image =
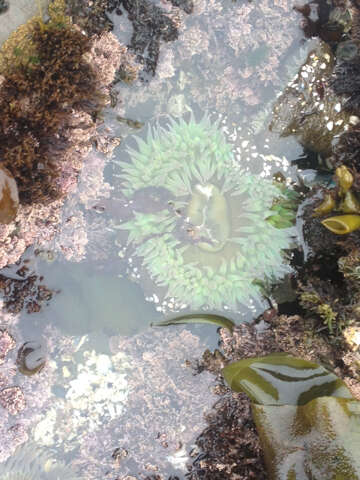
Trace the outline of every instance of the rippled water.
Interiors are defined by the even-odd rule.
[[[297,15],[290,0],[253,2],[198,0],[192,14],[179,13],[179,39],[161,44],[159,62],[154,76],[146,72],[132,85],[116,84],[119,100],[116,106],[104,112],[105,126],[111,129],[111,136],[124,138],[111,157],[93,151],[81,175],[78,192],[72,195],[65,206],[63,230],[60,237],[40,252],[27,251],[29,272],[45,279],[38,281],[54,291],[52,298],[38,313],[22,313],[12,332],[19,346],[28,340],[42,344],[48,361],[39,374],[24,376],[10,369],[16,353],[6,362],[12,384],[22,386],[28,404],[18,416],[3,418],[0,434],[9,439],[8,427],[21,424],[36,446],[13,458],[19,467],[30,464],[32,451],[43,448],[72,468],[88,479],[121,478],[127,474],[140,478],[156,473],[184,478],[189,451],[206,424],[203,415],[218,398],[211,392],[215,381],[206,371],[196,375],[186,362],[196,362],[204,350],[216,346],[217,334],[214,327],[203,326],[150,329],[149,324],[177,312],[191,312],[196,299],[174,287],[169,295],[167,282],[187,282],[170,272],[169,258],[155,250],[156,268],[164,274],[156,277],[151,259],[146,263],[146,246],[151,239],[157,247],[164,238],[156,230],[161,211],[175,225],[171,232],[177,244],[193,249],[184,263],[196,260],[198,254],[205,263],[211,258],[213,273],[202,305],[196,300],[196,310],[214,311],[209,302],[222,270],[222,247],[217,252],[218,238],[231,238],[222,231],[233,228],[237,211],[249,213],[256,200],[264,198],[266,185],[252,180],[257,175],[269,183],[274,173],[280,172],[289,179],[295,176],[291,162],[303,152],[294,139],[280,139],[267,129],[272,102],[304,60],[304,45]],[[168,136],[170,118],[198,124],[206,113],[233,153],[233,163],[214,163],[215,174],[204,181],[185,170],[187,159],[177,159],[176,173],[188,176],[193,191],[179,195],[165,176],[161,184],[161,171],[173,160],[168,149],[158,175],[141,184],[133,185],[124,194],[126,165],[134,166],[136,155],[128,149],[139,150],[134,134],[146,141],[149,129],[164,128]],[[234,304],[217,302],[218,309],[237,321],[249,320],[268,306],[260,294],[254,298],[241,296],[241,301]],[[241,194],[230,201],[223,186],[232,179],[243,181],[244,176],[253,182],[250,201]],[[114,32],[125,45],[130,42],[132,27],[126,16],[113,14]],[[155,218],[151,232],[129,238],[136,213],[148,225],[152,214]],[[242,253],[246,261],[258,253],[251,240],[246,244],[246,231],[242,236]],[[254,281],[264,281],[264,269],[256,269],[248,262]],[[225,201],[228,223],[214,213]],[[118,119],[131,119],[144,125],[139,129]],[[200,211],[205,228],[196,238],[201,222],[194,219]],[[215,239],[211,244],[208,236],[217,228],[221,231]],[[264,252],[269,249],[272,237],[264,236]],[[289,249],[297,232],[292,230],[287,239]],[[173,15],[168,2],[157,4]],[[4,275],[17,275],[13,268],[2,271]],[[147,175],[147,167],[139,167],[140,177]],[[279,265],[272,265],[280,277]]]

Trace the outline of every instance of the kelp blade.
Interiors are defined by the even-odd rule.
[[[353,398],[343,382],[337,376],[318,364],[284,354],[278,353],[264,357],[245,359],[226,366],[223,370],[223,376],[233,391],[244,392],[257,404],[272,405],[304,405],[315,398],[327,396],[346,398]]]
[[[163,321],[149,324],[152,326],[165,326],[187,324],[191,324],[202,323],[211,324],[215,325],[219,327],[226,328],[231,331],[234,329],[235,323],[230,319],[220,315],[212,314],[189,314],[185,315],[178,316],[172,319],[167,319]]]
[[[223,369],[223,375],[233,390],[247,393],[251,399],[253,416],[264,452],[265,461],[270,480],[360,480],[360,402],[353,399],[350,392],[340,379],[320,365],[281,353],[276,353],[263,357],[246,359],[229,365]]]
[[[253,415],[264,452],[266,464],[270,480],[360,480],[360,404],[357,400],[329,397],[316,398],[303,406],[286,405],[280,406],[252,405]]]

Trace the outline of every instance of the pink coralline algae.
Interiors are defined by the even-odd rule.
[[[105,250],[109,245],[106,236],[107,225],[96,207],[111,196],[111,185],[104,180],[104,170],[108,158],[102,153],[91,151],[87,157],[78,179],[77,187],[68,197],[63,207],[61,220],[57,233],[51,241],[44,243],[43,247],[59,253],[68,261],[81,262],[90,251],[92,258],[107,258]],[[116,143],[115,139],[109,146],[102,135],[102,143],[101,148],[105,149],[109,156]]]
[[[100,122],[93,134],[92,138],[96,145],[96,151],[88,148],[84,153],[85,159],[81,169],[73,182],[70,175],[68,182],[72,182],[74,186],[68,193],[62,209],[55,234],[44,240],[41,245],[43,249],[51,250],[58,253],[68,261],[79,262],[85,259],[88,253],[93,259],[105,259],[110,246],[106,233],[106,221],[99,216],[98,204],[110,197],[112,188],[104,178],[104,170],[115,147],[120,143],[120,139],[114,133],[112,127],[104,127]],[[122,71],[126,73],[128,79],[135,79],[140,67],[135,61],[133,55],[128,52],[127,48],[119,44],[114,35],[110,33],[105,33],[95,41],[91,52],[93,56],[92,65],[95,65],[99,76],[105,86],[113,80],[117,69],[121,66]],[[112,53],[109,57],[109,49]]]
[[[11,415],[15,415],[24,410],[26,404],[24,395],[19,386],[15,386],[5,388],[0,391],[0,405],[8,411]]]
[[[80,175],[77,189],[74,194],[87,211],[95,206],[96,206],[100,199],[109,198],[111,193],[111,188],[110,184],[104,181],[104,169],[106,164],[106,160],[105,156],[94,152],[91,152],[88,156]]]
[[[123,352],[127,356],[131,369],[127,377],[129,392],[126,409],[124,415],[85,437],[82,441],[80,463],[85,470],[89,469],[89,478],[101,478],[107,469],[111,469],[113,480],[120,475],[135,474],[142,480],[146,475],[167,473],[169,471],[184,471],[192,443],[205,425],[203,413],[210,409],[216,398],[210,390],[214,379],[207,373],[194,376],[194,372],[190,365],[200,356],[204,348],[199,339],[187,330],[179,332],[146,332],[131,339],[122,337],[112,338],[111,347],[114,352]],[[126,452],[126,455],[116,455],[120,451]],[[100,444],[107,448],[94,448]],[[92,459],[89,465],[88,458]]]
[[[0,325],[8,325],[0,331],[0,349],[2,357],[0,380],[0,463],[6,461],[15,451],[17,447],[28,440],[29,431],[39,420],[41,411],[46,408],[52,396],[51,388],[54,381],[54,368],[47,364],[41,372],[29,377],[20,374],[16,363],[17,353],[15,348],[15,337],[21,346],[23,339],[16,324],[17,316],[9,314],[4,314],[0,309]],[[55,346],[51,346],[52,353]]]
[[[57,234],[50,241],[43,245],[45,249],[56,251],[56,252],[61,254],[67,261],[81,261],[86,256],[86,246],[88,242],[86,223],[83,212],[78,209],[74,210],[64,207],[62,214],[62,222],[59,226]]]
[[[134,105],[156,97],[162,111],[166,111],[169,98],[183,92],[187,106],[194,102],[205,110],[213,108],[222,113],[228,112],[243,113],[245,108],[252,112],[283,87],[286,74],[284,66],[298,45],[301,35],[299,14],[293,10],[293,2],[289,0],[266,0],[260,3],[244,2],[223,2],[219,0],[203,1],[194,2],[194,10],[190,16],[179,10],[179,37],[177,41],[161,44],[159,63],[155,75],[146,88],[142,88],[131,96],[126,103]],[[174,71],[173,77],[169,76]]]
[[[213,378],[207,371],[196,375],[193,367],[205,348],[199,338],[187,330],[148,330],[131,338],[122,336],[110,338],[110,354],[101,354],[89,349],[85,340],[80,351],[74,341],[71,352],[62,355],[63,367],[57,369],[57,385],[64,385],[64,394],[51,403],[40,409],[41,416],[34,430],[34,438],[39,444],[54,448],[60,452],[72,452],[75,464],[87,480],[97,480],[104,477],[113,480],[133,475],[140,480],[151,474],[171,471],[184,472],[193,441],[199,435],[205,424],[203,413],[210,409],[216,397],[212,394]],[[49,344],[58,343],[58,334],[55,330],[48,336]],[[77,348],[77,365],[73,365],[72,355]]]
[[[200,34],[208,36],[209,48],[195,60],[199,66],[201,83],[195,82],[194,88],[189,80],[189,86],[194,97],[200,94],[206,84],[209,105],[215,100],[214,107],[221,111],[226,111],[236,101],[250,105],[254,105],[263,101],[264,88],[268,86],[277,89],[282,86],[281,72],[278,67],[281,60],[299,35],[297,26],[298,16],[293,10],[293,2],[286,0],[280,5],[275,5],[272,0],[267,0],[259,4],[238,2],[226,5],[222,2],[213,2],[200,14],[196,17],[197,6],[195,6],[195,24]],[[196,27],[187,28],[186,23],[181,40],[185,45],[188,41],[188,32],[193,36],[192,30]],[[181,41],[177,48],[179,55],[183,55],[185,61],[187,48],[183,51]],[[227,72],[225,76],[226,80],[223,84],[223,72]],[[250,88],[251,92],[244,94],[244,90]],[[233,93],[229,101],[228,96],[229,91]],[[186,21],[194,23],[193,17]],[[231,64],[232,70],[227,70]],[[258,97],[252,92],[257,92]],[[216,74],[221,71],[221,75]]]
[[[0,330],[0,365],[4,362],[5,358],[11,349],[15,348],[16,343],[13,337],[5,330]]]
[[[15,451],[18,446],[22,444],[28,440],[28,435],[26,429],[23,424],[16,423],[9,427],[3,425],[3,421],[1,419],[0,424],[0,435],[1,439],[0,452],[0,463],[6,461]]]
[[[20,206],[15,220],[8,225],[0,224],[0,269],[9,264],[15,263],[20,257],[28,246],[37,241],[41,244],[44,240],[49,239],[55,234],[56,228],[59,221],[59,215],[62,203],[64,203],[60,200],[56,200],[49,205],[24,206]]]
[[[0,463],[4,460],[14,451],[17,446],[28,438],[23,427],[8,420],[9,416],[14,416],[23,411],[26,405],[24,395],[19,386],[8,386],[11,382],[16,370],[13,365],[9,365],[7,359],[9,352],[15,348],[16,343],[14,338],[5,328],[0,331],[0,362],[1,366],[0,383],[0,417]],[[2,322],[5,320],[0,316]]]
[[[101,85],[103,85],[105,90],[110,83],[114,80],[116,71],[121,67],[122,71],[126,72],[129,81],[136,79],[140,66],[136,64],[134,55],[129,52],[126,46],[120,44],[117,39],[116,36],[109,32],[104,32],[101,36],[95,37],[89,57],[89,61],[94,69],[97,71],[97,76]]]

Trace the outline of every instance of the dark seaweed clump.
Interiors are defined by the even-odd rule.
[[[337,60],[332,79],[331,86],[336,94],[343,95],[346,99],[345,108],[352,113],[359,116],[360,114],[360,8],[354,1],[352,4],[352,27],[349,33],[345,38],[337,47]],[[360,127],[358,123],[348,131],[342,134],[340,138],[334,147],[334,166],[346,165],[351,168],[360,173]]]
[[[303,230],[305,241],[309,247],[308,257],[305,264],[296,267],[298,273],[297,286],[298,301],[306,318],[311,318],[315,329],[333,334],[329,341],[339,341],[342,337],[341,333],[344,328],[357,322],[359,318],[358,307],[360,299],[358,282],[360,277],[357,272],[360,268],[360,239],[359,230],[345,235],[338,235],[326,229],[321,223],[325,214],[318,215],[315,211],[327,196],[333,195],[338,203],[340,194],[339,179],[334,175],[333,180],[337,186],[324,184],[313,187],[307,196],[308,203],[303,212],[304,225]],[[353,2],[340,2],[335,2],[328,19],[335,18],[334,12],[337,8],[337,18],[346,19],[350,10],[352,20],[345,28],[340,39],[330,44],[336,55],[336,62],[329,87],[338,95],[346,99],[345,109],[353,115],[353,124],[333,142],[330,163],[334,168],[346,166],[353,177],[351,192],[356,198],[360,191],[360,123],[356,123],[356,117],[360,117],[360,20],[359,7]],[[338,205],[326,214],[332,216],[343,212]],[[323,27],[330,25],[325,19]],[[319,31],[315,33],[321,36]]]
[[[120,15],[122,7],[127,13],[133,27],[133,31],[129,47],[137,56],[137,60],[144,65],[145,72],[154,75],[156,70],[160,51],[160,47],[161,41],[168,42],[178,39],[178,31],[174,21],[170,18],[158,7],[146,0],[141,0],[134,2],[131,0],[110,0],[109,11],[116,10]]]
[[[44,304],[46,305],[52,298],[55,292],[53,291],[43,284],[43,277],[37,275],[33,272],[24,264],[16,270],[15,275],[16,273],[17,278],[12,278],[0,273],[0,290],[4,303],[3,307],[5,311],[15,314],[20,313],[24,308],[28,314],[29,313],[39,312]]]
[[[345,165],[356,171],[360,172],[360,126],[356,126],[349,131],[342,134],[339,140],[334,148],[334,154],[335,160],[334,165],[337,167],[343,165]],[[359,102],[360,100],[360,94],[359,96]]]
[[[197,446],[191,454],[194,458],[186,478],[190,480],[221,480],[233,478],[238,478],[264,480],[268,479],[262,458],[262,452],[252,419],[250,402],[245,394],[233,394],[224,396],[217,402],[212,411],[206,418],[208,426],[195,441]]]
[[[193,0],[170,0],[170,3],[174,6],[178,7],[185,11],[185,13],[189,14],[193,12],[193,6],[194,8]]]
[[[8,169],[16,180],[19,191],[20,203],[25,204],[53,201],[61,196],[61,190],[57,181],[60,173],[61,161],[69,157],[75,148],[72,136],[74,125],[74,116],[97,111],[104,100],[99,93],[95,72],[83,57],[91,48],[90,40],[77,29],[71,26],[53,23],[50,27],[37,22],[31,29],[31,53],[22,50],[22,47],[15,47],[13,51],[17,62],[14,67],[11,55],[3,60],[0,81],[0,164]],[[91,118],[85,116],[75,128],[85,131],[92,126]]]
[[[132,24],[133,30],[130,42],[128,46],[129,50],[136,54],[138,62],[144,65],[144,73],[154,75],[156,70],[161,46],[161,42],[169,42],[178,39],[178,26],[176,21],[168,15],[159,7],[155,5],[149,0],[137,0],[136,2],[132,0],[95,0],[91,3],[80,0],[68,0],[68,10],[74,22],[83,28],[89,35],[101,33],[104,29],[108,31],[113,29],[113,23],[107,14],[112,13],[119,15],[126,13],[129,20]],[[182,9],[186,14],[191,14],[193,10],[193,0],[168,0],[173,6]],[[121,79],[120,73],[117,78]]]
[[[338,64],[337,65],[334,72],[334,81],[332,82],[332,86],[336,94],[345,94],[348,98],[345,104],[346,108],[353,111],[355,110],[360,111],[360,54],[355,57],[350,61],[345,61]]]
[[[87,33],[87,35],[91,36],[95,34],[100,34],[104,31],[111,31],[113,28],[113,23],[108,16],[106,12],[107,12],[109,0],[95,0],[91,2],[83,0],[67,0],[67,9],[68,13],[72,18],[74,23]]]

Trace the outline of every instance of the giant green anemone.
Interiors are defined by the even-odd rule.
[[[136,137],[137,148],[128,147],[129,161],[116,161],[121,168],[120,177],[122,192],[126,196],[133,211],[133,217],[120,225],[120,229],[128,233],[127,242],[133,254],[142,259],[142,264],[156,285],[166,288],[165,298],[197,308],[206,306],[217,309],[225,307],[236,308],[237,304],[249,303],[250,298],[259,298],[258,280],[280,277],[288,268],[284,263],[283,250],[289,248],[291,240],[291,227],[294,216],[294,203],[291,192],[282,184],[245,172],[234,156],[232,146],[226,140],[218,122],[212,122],[207,114],[198,122],[192,114],[190,119],[169,119],[166,126],[157,125],[149,127],[146,140]],[[137,192],[152,189],[167,189],[171,199],[151,213],[136,201]]]

